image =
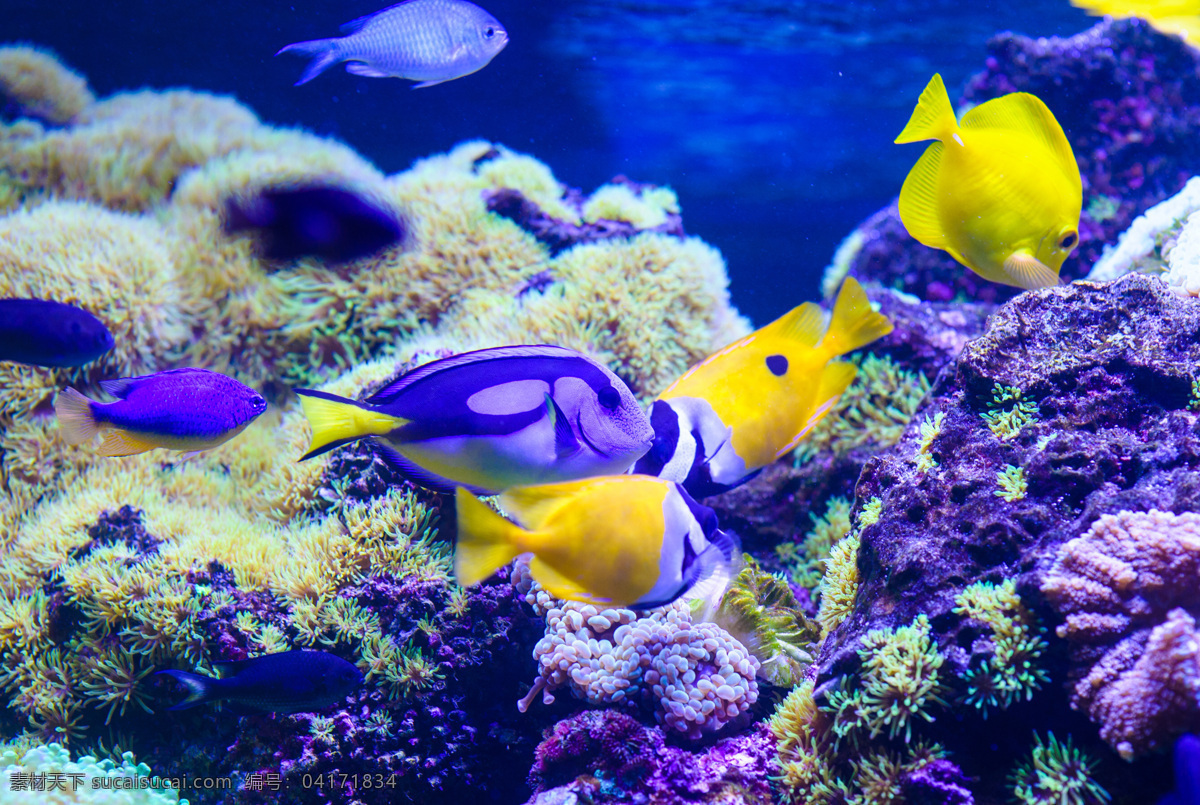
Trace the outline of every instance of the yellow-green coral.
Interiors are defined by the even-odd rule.
[[[84,78],[65,67],[51,54],[39,48],[18,45],[0,47],[0,96],[6,97],[9,104],[22,114],[53,124],[66,124],[81,114],[94,100]]]
[[[998,488],[993,494],[1004,499],[1009,502],[1014,502],[1025,497],[1027,490],[1027,483],[1023,468],[1012,465],[1005,465],[1004,469],[996,473]]]
[[[930,388],[930,383],[923,373],[904,369],[894,362],[890,356],[867,353],[850,357],[850,361],[859,365],[859,371],[854,381],[829,412],[814,428],[808,439],[800,444],[794,454],[796,463],[803,463],[819,453],[830,451],[840,454],[865,446],[878,451],[897,442]]]
[[[1091,775],[1098,762],[1085,751],[1073,748],[1070,735],[1064,743],[1059,741],[1049,732],[1046,743],[1035,731],[1030,759],[1022,762],[1010,776],[1009,780],[1014,800],[1021,805],[1103,805],[1111,801],[1111,796]]]
[[[919,718],[929,722],[935,720],[929,711],[933,704],[947,705],[941,696],[946,687],[938,672],[945,660],[930,636],[930,626],[926,616],[920,613],[911,625],[896,628],[871,630],[861,637],[862,646],[858,651],[862,664],[859,683],[835,691],[829,695],[830,710],[836,713],[834,730],[841,739],[850,736],[857,738],[864,730],[873,738],[886,731],[892,739],[903,733],[905,743],[910,741],[913,722]]]
[[[938,466],[938,463],[931,453],[932,444],[940,433],[945,417],[945,412],[939,412],[931,417],[927,416],[921,422],[919,428],[919,435],[920,439],[918,444],[916,468],[918,473],[923,473]]]
[[[816,590],[821,583],[824,564],[834,545],[849,533],[851,526],[850,519],[851,501],[842,497],[834,497],[827,502],[825,510],[820,516],[810,513],[813,528],[804,538],[799,553],[785,550],[792,543],[785,543],[777,549],[793,582],[810,590]]]
[[[962,700],[982,710],[985,719],[990,707],[1005,708],[1023,699],[1027,700],[1049,680],[1040,660],[1048,645],[1044,637],[1044,630],[1022,603],[1016,592],[1014,581],[1010,579],[997,586],[987,582],[978,582],[966,588],[956,596],[954,612],[987,625],[991,630],[990,638],[992,653],[980,666],[969,669],[962,677],[967,686]]]
[[[762,571],[750,555],[744,555],[745,565],[730,584],[711,620],[723,628],[751,652],[761,663],[760,676],[781,687],[789,687],[798,683],[804,672],[812,663],[812,652],[817,641],[818,629],[804,614],[785,580]]]
[[[1021,389],[996,383],[993,392],[993,397],[988,409],[981,417],[995,435],[1003,441],[1009,441],[1019,434],[1021,430],[1037,421],[1039,410],[1037,403],[1023,398]]]
[[[600,219],[629,222],[639,229],[648,229],[660,226],[666,222],[668,213],[679,213],[678,199],[670,188],[651,188],[635,194],[629,186],[622,184],[608,184],[597,189],[583,206],[583,220],[594,223]]]

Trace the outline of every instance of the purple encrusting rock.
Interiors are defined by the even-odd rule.
[[[1149,793],[1145,767],[1112,764],[1117,756],[1096,739],[1096,729],[1068,711],[1065,684],[1089,669],[1069,663],[1066,643],[1053,635],[1062,618],[1046,601],[1041,587],[1064,543],[1086,533],[1103,516],[1125,511],[1200,511],[1200,326],[1200,301],[1174,296],[1160,280],[1134,274],[1109,284],[1084,283],[1023,294],[994,314],[984,335],[968,344],[954,366],[940,375],[926,403],[895,448],[867,462],[857,486],[856,516],[865,501],[877,497],[883,505],[877,521],[860,529],[859,587],[850,616],[831,633],[816,662],[819,701],[860,673],[862,637],[872,630],[895,629],[925,615],[942,657],[943,700],[962,702],[964,682],[994,648],[976,623],[954,612],[956,596],[972,583],[1014,580],[1022,603],[1044,627],[1047,648],[1036,660],[1048,683],[1033,686],[1033,700],[992,715],[985,740],[978,736],[979,713],[965,703],[929,711],[936,721],[917,730],[955,748],[954,758],[970,775],[994,776],[988,769],[1011,768],[1016,758],[996,755],[1024,749],[1032,729],[1052,723],[1072,733],[1107,769],[1102,778],[1116,802],[1153,802],[1166,780]],[[999,476],[1007,471],[1020,475],[1023,487],[1005,490]],[[941,417],[932,439],[922,440],[919,425]],[[923,441],[933,466],[918,466]],[[1165,746],[1176,736],[1154,736]]]
[[[1136,216],[1179,191],[1190,177],[1200,172],[1200,140],[1193,135],[1200,123],[1200,53],[1178,38],[1161,34],[1139,19],[1103,21],[1076,36],[1035,39],[1007,32],[990,40],[986,69],[969,81],[961,101],[972,106],[1017,90],[1040,97],[1056,116],[1072,146],[1082,177],[1084,210],[1080,224],[1080,245],[1063,266],[1062,277],[1070,279],[1086,275],[1106,244],[1112,244]],[[937,302],[959,297],[978,302],[1003,302],[1021,292],[1017,289],[988,282],[953,260],[947,253],[922,246],[906,233],[894,202],[858,227],[864,243],[850,263],[850,272],[861,280],[874,280]]]
[[[690,751],[667,743],[660,728],[646,727],[629,715],[610,710],[586,711],[556,724],[537,748],[536,761],[529,780],[536,792],[527,805],[548,805],[589,802],[599,805],[618,802],[671,803],[734,802],[744,805],[767,805],[773,801],[767,778],[774,743],[762,724],[738,736],[727,738],[702,751]]]

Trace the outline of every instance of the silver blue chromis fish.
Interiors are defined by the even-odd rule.
[[[313,431],[312,447],[303,459],[371,435],[378,454],[410,480],[437,491],[452,491],[457,484],[485,494],[520,485],[542,484],[624,472],[649,448],[653,434],[649,421],[626,384],[604,366],[573,350],[551,345],[496,347],[461,354],[420,366],[367,399],[358,402],[315,390],[295,389]]]
[[[345,36],[294,43],[281,49],[276,55],[290,52],[314,57],[295,85],[307,83],[335,63],[348,62],[347,71],[355,75],[370,77],[397,77],[417,81],[413,88],[428,87],[471,74],[486,66],[508,43],[507,32],[491,14],[467,0],[408,0],[347,23],[341,29]]]

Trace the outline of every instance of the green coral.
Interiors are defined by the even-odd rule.
[[[1120,199],[1116,197],[1110,196],[1103,194],[1097,194],[1089,199],[1086,209],[1087,213],[1094,221],[1101,222],[1112,219],[1117,215],[1120,205]]]
[[[980,416],[995,435],[1003,441],[1009,441],[1019,434],[1021,430],[1037,421],[1039,410],[1037,403],[1023,398],[1021,389],[996,383],[993,390],[993,398],[986,412]]]
[[[871,630],[861,637],[862,647],[857,651],[863,664],[859,683],[849,690],[844,686],[829,695],[829,707],[836,715],[834,729],[839,738],[851,737],[857,739],[863,730],[873,738],[886,731],[891,739],[903,734],[906,743],[910,741],[913,723],[917,718],[931,723],[935,719],[929,712],[933,704],[947,705],[940,695],[946,690],[939,673],[944,660],[930,636],[930,624],[923,612],[909,625],[896,628]]]
[[[1049,732],[1046,744],[1035,731],[1030,759],[1022,762],[1010,776],[1010,784],[1015,802],[1025,805],[1104,805],[1111,801],[1111,795],[1091,777],[1097,761],[1085,752],[1073,747],[1070,736],[1062,744]]]
[[[940,745],[915,741],[897,753],[874,748],[859,752],[840,749],[834,721],[830,714],[818,707],[813,697],[814,681],[805,680],[780,703],[767,724],[776,744],[776,756],[772,759],[770,779],[779,794],[779,802],[809,805],[886,805],[903,801],[901,787],[903,779],[933,761],[948,756]]]
[[[1188,407],[1189,410],[1200,411],[1200,375],[1191,379],[1191,395]]]
[[[131,752],[124,753],[120,763],[108,759],[98,760],[92,756],[83,756],[72,762],[69,751],[57,743],[26,749],[8,745],[0,754],[0,805],[86,805],[90,803],[109,805],[187,805],[188,800],[180,798],[178,790],[171,782],[152,776],[150,768],[144,763],[138,763]],[[41,790],[34,790],[32,777],[43,774]]]
[[[860,366],[854,381],[838,400],[831,411],[816,425],[808,438],[798,446],[793,454],[794,461],[798,467],[822,452],[845,453],[864,446],[877,451],[897,443],[930,388],[930,381],[923,373],[904,369],[889,356],[867,353],[848,357],[849,361]]]
[[[1005,465],[1004,470],[997,472],[998,489],[993,493],[997,496],[1003,498],[1009,502],[1013,502],[1025,498],[1027,490],[1027,482],[1023,468],[1012,465]]]
[[[920,440],[918,446],[916,468],[918,473],[923,473],[939,465],[930,452],[933,441],[939,436],[945,417],[944,412],[939,412],[932,417],[926,416],[920,424],[919,429]]]
[[[804,614],[785,580],[762,571],[752,557],[744,555],[745,565],[733,580],[711,620],[740,641],[761,663],[760,676],[781,687],[790,687],[798,683],[806,670],[812,663],[812,651],[818,642],[819,630]]]
[[[1016,592],[1014,581],[1010,579],[997,586],[989,582],[978,582],[964,589],[956,598],[954,612],[967,618],[984,623],[991,629],[992,654],[979,666],[969,669],[964,676],[967,687],[962,699],[981,710],[985,718],[990,707],[1005,708],[1023,699],[1027,700],[1050,679],[1039,661],[1048,647],[1043,629],[1023,604]]]
[[[816,619],[821,629],[822,639],[848,617],[853,607],[859,584],[857,557],[861,542],[860,534],[863,529],[878,522],[882,512],[882,499],[874,497],[864,503],[859,515],[857,528],[834,544],[824,561],[824,571],[817,592],[819,607]]]
[[[813,528],[803,539],[798,552],[793,543],[784,543],[775,549],[780,557],[793,582],[810,590],[816,590],[821,583],[823,565],[833,546],[850,531],[851,501],[842,497],[834,497],[827,502],[825,512],[819,516],[810,512]]]

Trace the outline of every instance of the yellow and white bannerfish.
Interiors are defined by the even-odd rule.
[[[1071,147],[1055,117],[1041,100],[1029,93],[1012,93],[977,105],[957,121],[940,75],[935,74],[924,90],[909,121],[895,142],[906,143],[934,139],[906,178],[899,199],[899,214],[911,237],[930,248],[941,249],[987,280],[1027,289],[1057,286],[1062,262],[1078,246],[1083,183]]]
[[[641,610],[664,605],[685,595],[713,600],[720,597],[741,563],[738,538],[718,529],[714,511],[694,501],[680,485],[647,476],[625,475],[598,477],[562,483],[512,488],[500,494],[499,505],[521,525],[509,522],[463,488],[457,490],[456,503],[458,530],[454,567],[458,583],[467,586],[478,583],[521,554],[533,553],[530,569],[534,579],[556,598]]]
[[[843,282],[827,326],[822,308],[811,302],[800,305],[781,318],[712,355],[690,369],[655,400],[650,414],[655,436],[650,451],[635,464],[632,471],[679,482],[696,498],[716,494],[745,482],[762,468],[787,453],[806,437],[855,378],[857,367],[834,359],[890,333],[894,326],[885,316],[873,310],[860,284],[851,277]]]

